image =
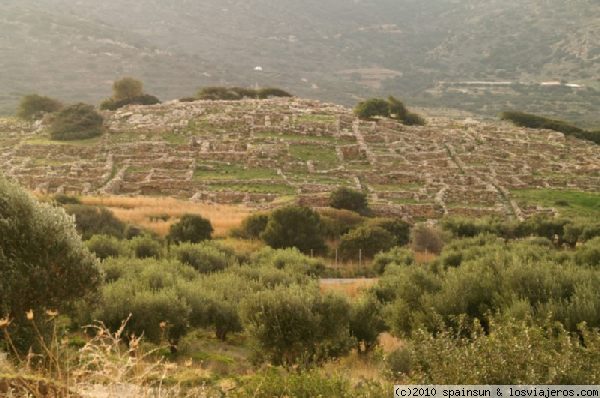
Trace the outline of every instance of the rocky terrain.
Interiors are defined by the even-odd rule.
[[[591,196],[600,189],[600,152],[598,146],[550,131],[522,129],[502,122],[488,123],[469,118],[457,120],[441,116],[432,116],[425,127],[409,127],[387,119],[370,122],[355,119],[350,109],[336,105],[294,98],[258,101],[250,100],[235,102],[219,101],[173,102],[152,106],[132,106],[105,113],[107,132],[101,137],[85,141],[63,142],[49,141],[42,124],[31,125],[6,119],[0,122],[0,171],[32,190],[48,193],[99,195],[137,195],[170,196],[198,201],[227,204],[238,203],[262,207],[272,206],[283,201],[297,199],[304,203],[318,206],[326,203],[328,193],[340,185],[368,191],[373,208],[380,213],[400,215],[408,219],[437,218],[445,214],[496,215],[523,218],[535,213],[554,212],[552,208],[520,203],[513,194],[529,189],[589,192]]]

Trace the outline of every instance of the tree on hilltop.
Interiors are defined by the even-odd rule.
[[[52,113],[58,111],[63,108],[63,104],[59,101],[52,98],[35,94],[23,96],[20,102],[17,113],[17,116],[22,119],[32,121],[42,118],[47,113]]]
[[[113,87],[113,96],[107,99],[101,103],[100,108],[104,110],[116,110],[127,105],[152,105],[160,103],[160,100],[155,96],[144,93],[143,87],[143,83],[139,80],[130,77],[126,77],[114,82]]]

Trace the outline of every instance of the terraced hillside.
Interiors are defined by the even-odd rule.
[[[224,204],[241,203],[262,208],[294,200],[318,206],[326,203],[329,192],[341,185],[368,191],[374,210],[383,213],[400,215],[409,219],[438,218],[445,214],[479,215],[484,214],[523,217],[539,212],[600,212],[600,153],[598,146],[553,132],[518,128],[504,123],[486,123],[472,119],[456,120],[444,117],[430,117],[427,127],[408,127],[391,120],[368,122],[356,120],[351,111],[341,106],[294,98],[258,101],[248,100],[237,102],[216,101],[174,102],[153,106],[133,106],[106,114],[107,133],[96,139],[66,143],[49,141],[43,126],[32,126],[8,120],[0,122],[0,171],[33,190],[50,193],[168,196]]]

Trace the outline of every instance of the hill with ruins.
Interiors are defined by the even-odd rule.
[[[162,99],[188,97],[199,87],[214,85],[271,85],[285,88],[303,97],[349,105],[356,103],[359,97],[382,96],[392,92],[412,104],[429,107],[448,106],[493,117],[508,108],[543,114],[594,128],[600,123],[597,110],[600,106],[600,4],[595,0],[358,0],[242,0],[165,1],[85,0],[2,0],[0,8],[0,114],[12,114],[21,96],[35,92],[70,102],[78,100],[95,103],[106,97],[113,80],[124,75],[137,76],[147,83],[148,90]]]
[[[410,220],[434,219],[445,215],[496,216],[523,218],[539,213],[576,213],[582,208],[600,213],[600,152],[597,145],[548,130],[530,130],[499,121],[491,122],[468,117],[429,115],[427,126],[405,126],[391,119],[364,121],[356,119],[351,110],[342,106],[307,99],[287,98],[266,100],[171,102],[150,106],[129,106],[114,112],[104,112],[106,131],[101,137],[87,140],[64,142],[50,141],[43,123],[31,124],[10,119],[0,120],[0,171],[30,189],[44,194],[151,196],[169,196],[193,201],[226,204],[242,203],[255,208],[269,208],[293,201],[315,206],[326,206],[329,193],[340,185],[368,191],[371,206],[377,214],[397,215]]]

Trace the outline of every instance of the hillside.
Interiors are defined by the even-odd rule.
[[[43,128],[38,131],[32,126],[12,124],[5,120],[0,126],[0,171],[31,189],[46,193],[166,196],[223,204],[245,204],[252,207],[269,207],[293,200],[316,206],[326,205],[329,193],[340,185],[368,191],[373,209],[382,214],[396,214],[414,220],[438,218],[444,215],[494,215],[523,218],[536,213],[552,213],[590,215],[599,213],[600,155],[596,145],[549,131],[519,128],[506,123],[430,116],[427,127],[408,127],[391,120],[368,122],[355,120],[348,107],[294,98],[261,101],[249,100],[236,102],[218,101],[175,102],[152,106],[133,106],[105,114],[108,132],[103,137],[82,141],[63,142],[49,141]]]
[[[166,99],[190,95],[198,87],[211,84],[272,85],[284,87],[301,96],[351,105],[361,96],[393,93],[415,104],[430,107],[452,107],[492,116],[510,106],[574,121],[586,126],[600,124],[596,110],[600,105],[600,6],[596,0],[576,0],[567,3],[559,0],[463,0],[364,0],[351,2],[339,0],[293,2],[289,0],[165,1],[154,0],[134,1],[6,0],[0,6],[0,63],[4,72],[0,78],[0,109],[5,113],[12,111],[20,95],[34,90],[70,100],[98,101],[110,93],[110,81],[129,73],[145,80],[150,91]],[[580,86],[540,86],[541,82],[557,80]],[[510,86],[490,86],[479,82],[510,82]],[[253,72],[256,65],[263,66],[263,73]]]

